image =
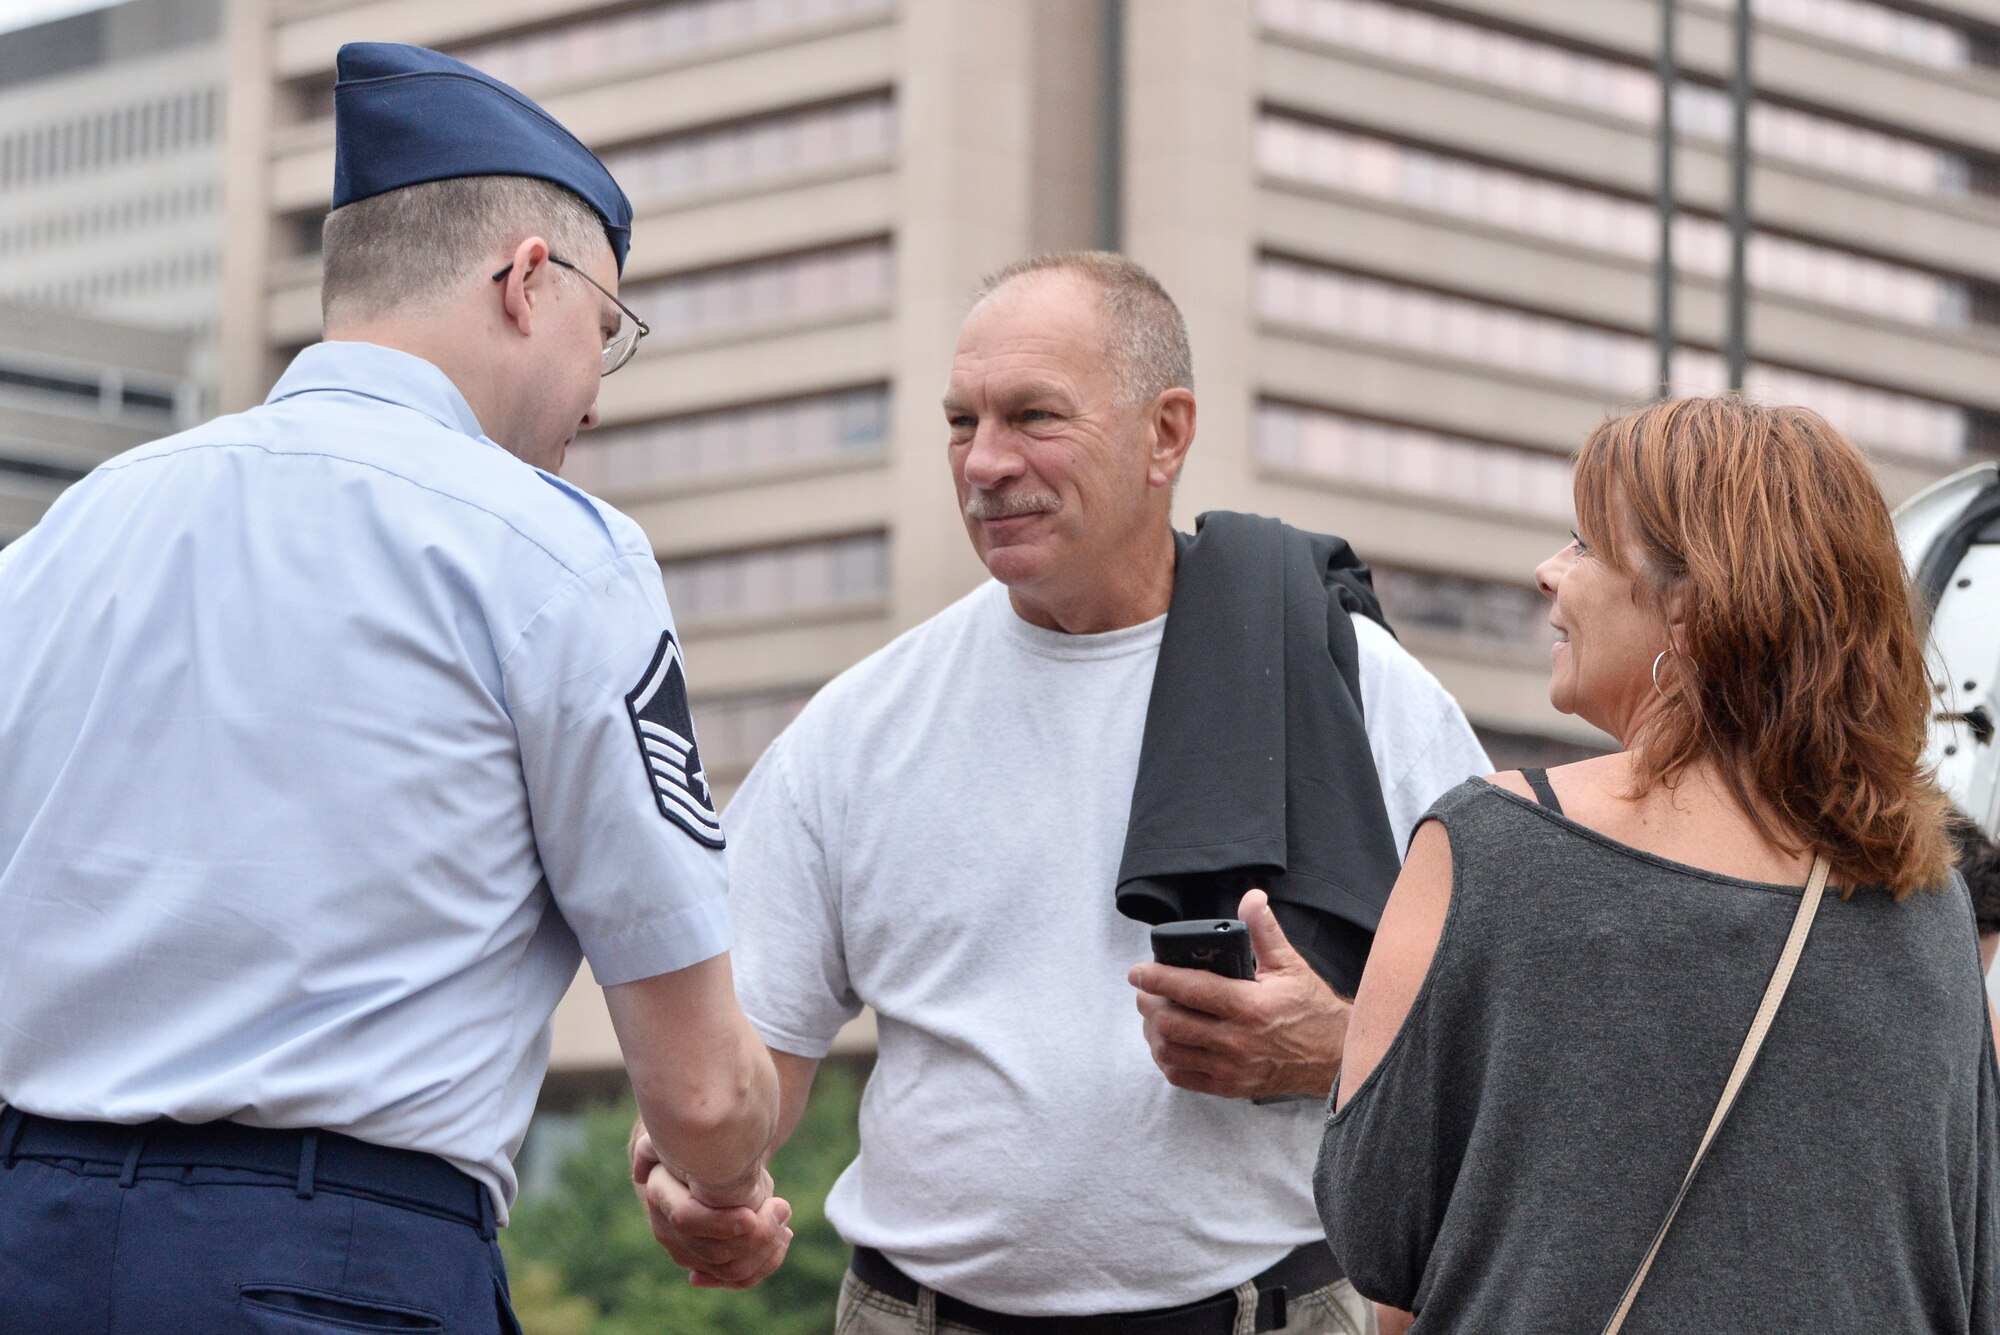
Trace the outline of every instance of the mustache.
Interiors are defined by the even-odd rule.
[[[1056,496],[1026,492],[1009,492],[1005,493],[973,492],[964,503],[963,512],[967,517],[977,520],[991,520],[1054,512],[1060,508],[1060,501]]]

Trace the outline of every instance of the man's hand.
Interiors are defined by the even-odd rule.
[[[1289,944],[1262,890],[1251,890],[1242,899],[1238,912],[1246,924],[1259,962],[1255,980],[1228,979],[1208,972],[1145,962],[1129,972],[1153,1058],[1173,1086],[1232,1099],[1295,1094],[1327,1098],[1339,1070],[1351,1003],[1337,996]]]
[[[632,1177],[656,1238],[676,1263],[687,1269],[694,1287],[748,1289],[760,1283],[782,1264],[794,1235],[788,1225],[792,1208],[781,1198],[771,1195],[772,1181],[764,1171],[747,1204],[724,1206],[704,1201],[659,1160],[650,1138],[639,1126],[631,1141]]]

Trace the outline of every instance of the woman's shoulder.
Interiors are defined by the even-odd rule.
[[[1589,807],[1598,796],[1609,791],[1625,771],[1620,757],[1600,757],[1543,771],[1536,775],[1554,790],[1555,803],[1543,799],[1522,769],[1511,769],[1468,779],[1438,797],[1424,818],[1442,825],[1456,860],[1509,866],[1521,857],[1542,861],[1560,847],[1587,840],[1587,832],[1576,825],[1572,803]]]
[[[1500,828],[1513,824],[1518,819],[1524,800],[1529,807],[1535,804],[1530,790],[1518,770],[1467,778],[1437,797],[1416,825],[1419,831],[1432,821],[1444,828],[1447,843],[1454,846],[1477,845],[1487,843]]]
[[[1523,771],[1512,769],[1468,778],[1441,794],[1426,813],[1426,819],[1437,819],[1449,825],[1451,818],[1465,812],[1483,809],[1496,814],[1518,809],[1519,805],[1508,798],[1519,798],[1532,805],[1541,805]],[[1561,771],[1549,769],[1551,777]]]
[[[1580,797],[1611,791],[1630,782],[1630,760],[1622,753],[1611,753],[1550,767],[1540,771],[1555,790],[1559,800],[1572,793]],[[1495,788],[1535,803],[1539,802],[1524,768],[1514,768],[1469,779],[1438,798],[1439,805],[1448,802],[1463,803],[1482,797]]]
[[[1501,782],[1505,775],[1489,775],[1468,777],[1438,796],[1426,812],[1424,819],[1445,819],[1488,798],[1496,788],[1504,786]]]

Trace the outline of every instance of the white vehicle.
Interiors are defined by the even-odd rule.
[[[1926,755],[1945,791],[1991,837],[2000,838],[2000,649],[2000,464],[1985,463],[1952,475],[1918,493],[1896,510],[1893,516],[1898,542],[1925,609],[1931,610],[1926,644],[1935,704]]]

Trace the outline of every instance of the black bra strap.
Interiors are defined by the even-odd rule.
[[[1542,805],[1558,814],[1563,814],[1563,808],[1547,777],[1546,770],[1538,767],[1532,768],[1524,767],[1521,772],[1533,790]]]

